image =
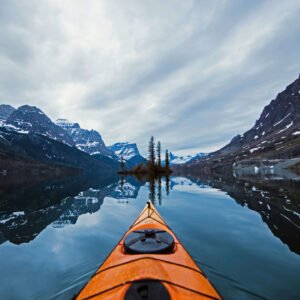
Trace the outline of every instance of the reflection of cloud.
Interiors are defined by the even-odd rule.
[[[56,243],[58,244],[53,244],[51,248],[52,252],[56,254],[59,254],[61,251],[61,247],[62,249],[61,244]]]
[[[184,177],[172,177],[171,181],[172,189],[173,190],[179,192],[184,192],[193,194],[210,195],[219,196],[217,195],[224,197],[224,193],[220,190],[211,187],[205,183],[199,182],[196,183],[189,179]]]
[[[66,1],[34,1],[23,3],[15,0],[2,3],[0,15],[0,61],[1,65],[0,80],[0,95],[2,100],[16,106],[27,103],[39,106],[53,118],[63,116],[78,121],[85,127],[98,129],[108,144],[126,139],[136,141],[145,153],[146,145],[145,136],[154,135],[163,141],[168,148],[183,152],[213,151],[225,143],[234,135],[247,129],[252,125],[262,109],[284,86],[293,80],[300,68],[299,58],[300,44],[298,37],[300,26],[298,20],[300,5],[297,1],[275,1],[270,3],[258,1],[209,1],[154,1],[148,2],[101,1],[91,0],[82,2]]]
[[[89,214],[81,215],[77,222],[78,225],[82,227],[92,227],[100,223],[102,221],[99,218],[99,214],[97,213],[93,213],[95,214]]]

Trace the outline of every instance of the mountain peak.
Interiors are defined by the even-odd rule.
[[[126,165],[129,169],[134,167],[137,165],[141,164],[145,164],[147,161],[140,153],[139,151],[136,143],[123,142],[119,142],[109,146],[109,149],[115,153],[115,154],[120,161],[122,157],[126,162]]]
[[[42,111],[42,110],[35,106],[25,105],[23,105],[19,107],[18,110],[22,112],[31,113],[41,113],[45,115]]]
[[[6,104],[1,104],[0,107],[0,121],[5,121],[15,110],[15,108],[10,105]]]
[[[41,110],[35,106],[23,105],[17,109],[12,112],[5,122],[6,126],[14,128],[17,131],[24,133],[30,133],[28,132],[36,133],[47,136],[52,139],[57,140],[66,144],[70,146],[74,146],[74,143],[72,139],[65,130],[53,123],[49,117]]]
[[[137,146],[136,143],[122,142],[118,142],[108,147],[119,157],[120,160],[122,156],[125,160],[128,160],[134,157],[135,156],[141,156]]]
[[[67,119],[63,118],[58,118],[60,119],[57,119],[55,123],[59,126],[65,129],[68,128],[80,128],[80,125],[77,123],[71,122]]]
[[[79,124],[71,122],[68,119],[62,118],[56,120],[56,124],[65,130],[72,138],[75,143],[77,148],[91,155],[103,155],[108,156],[111,158],[116,158],[114,154],[111,150],[107,148],[99,132],[95,130],[89,130],[81,128]]]

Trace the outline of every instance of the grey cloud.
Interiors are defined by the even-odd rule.
[[[235,135],[249,129],[254,123],[265,105],[288,84],[295,79],[300,68],[299,56],[300,48],[299,32],[300,26],[298,20],[300,5],[295,1],[273,1],[272,6],[262,1],[163,1],[87,1],[84,5],[79,2],[48,1],[1,1],[0,22],[0,95],[2,102],[16,106],[27,103],[39,106],[53,118],[65,116],[77,121],[83,126],[98,129],[108,144],[125,140],[136,141],[145,153],[149,136],[154,134],[170,151],[186,152],[209,151],[226,143]]]

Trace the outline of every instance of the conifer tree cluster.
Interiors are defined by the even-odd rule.
[[[170,163],[169,154],[168,150],[166,150],[165,155],[165,166],[162,166],[161,153],[161,143],[162,142],[158,141],[156,147],[155,146],[154,138],[153,135],[150,139],[148,149],[149,153],[148,160],[148,166],[152,171],[157,172],[163,172],[170,171]]]
[[[173,172],[170,168],[170,164],[169,153],[167,149],[165,152],[165,163],[163,167],[162,163],[161,154],[162,148],[161,143],[159,140],[155,146],[154,138],[155,137],[151,136],[148,146],[148,163],[146,164],[140,164],[136,166],[132,169],[130,170],[126,170],[126,166],[123,157],[121,158],[120,165],[120,169],[121,169],[119,173],[124,174],[142,174],[153,175],[155,176],[161,174],[168,174]]]

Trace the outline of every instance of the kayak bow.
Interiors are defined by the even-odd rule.
[[[95,299],[117,300],[115,299],[134,300],[143,299],[154,300],[221,299],[221,297],[204,274],[199,268],[160,215],[151,202],[147,202],[147,204],[138,217],[120,241],[76,298],[79,300]]]

